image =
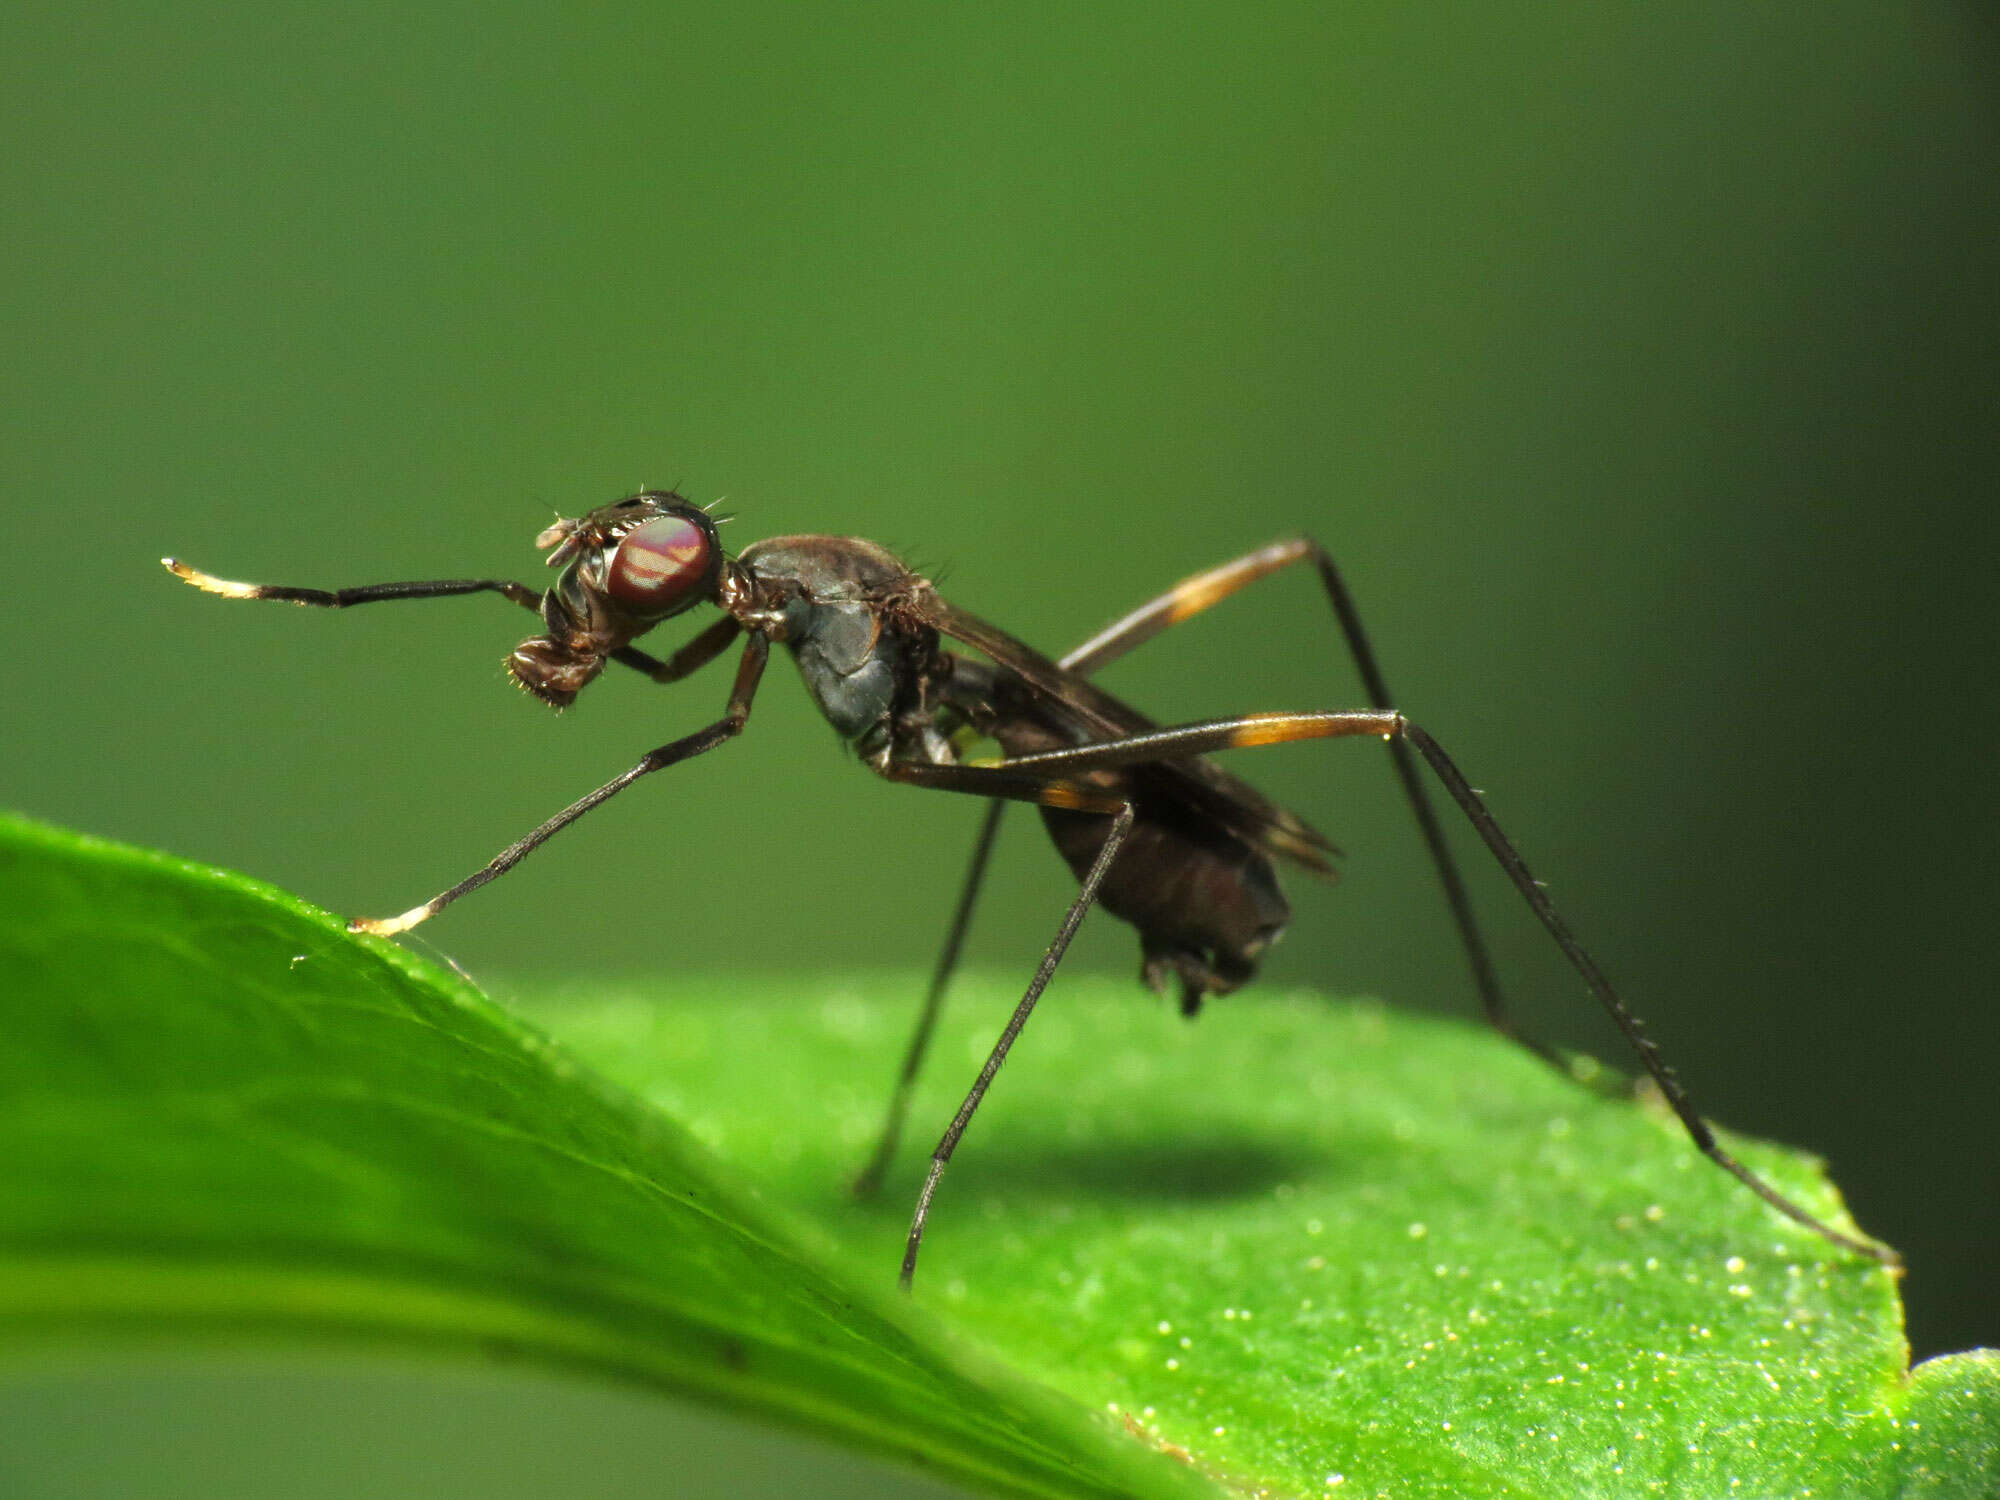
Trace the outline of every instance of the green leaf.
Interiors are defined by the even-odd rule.
[[[1018,1494],[1211,1494],[1201,1472],[1246,1491],[1301,1495],[1990,1495],[2000,1483],[2000,1359],[1965,1355],[1906,1372],[1893,1277],[1790,1226],[1698,1157],[1655,1110],[1589,1097],[1482,1032],[1307,996],[1233,996],[1191,1027],[1127,984],[1061,978],[1028,1030],[940,1191],[913,1307],[889,1291],[925,1146],[969,1077],[1020,981],[970,982],[956,995],[900,1170],[884,1202],[853,1204],[843,1184],[868,1147],[917,987],[910,978],[792,982],[745,977],[536,998],[536,1015],[628,1096],[431,966],[243,879],[24,825],[0,825],[0,959],[7,977],[0,1119],[0,1344],[15,1355],[105,1334],[200,1340],[274,1331],[507,1353],[680,1390],[908,1457],[972,1486]],[[1840,1211],[1810,1160],[1742,1141],[1745,1158],[1819,1212]],[[1012,1367],[963,1351],[973,1337]]]
[[[918,1300],[950,1313],[1025,1371],[1246,1489],[1298,1495],[1992,1495],[2000,1485],[2000,1355],[1933,1360],[1910,1378],[1894,1276],[1782,1219],[1694,1152],[1670,1114],[1588,1094],[1481,1030],[1308,995],[1230,996],[1192,1025],[1127,983],[1069,981],[1037,1011],[939,1190],[925,1244]],[[922,1126],[886,1205],[854,1206],[841,1186],[870,1143],[917,987],[907,978],[812,987],[742,980],[697,1004],[667,989],[546,1001],[539,1013],[586,1057],[693,1126],[705,1141],[822,1221],[883,1279],[896,1263],[924,1156],[1017,996],[1013,983],[965,985],[913,1114]],[[1840,1203],[1809,1157],[1733,1138],[1742,1157],[1815,1212],[1841,1219]]]
[[[888,1290],[830,1274],[826,1255],[671,1122],[599,1082],[469,987],[388,943],[350,938],[336,919],[237,875],[0,818],[0,1310],[0,1347],[16,1358],[111,1337],[179,1341],[287,1334],[484,1353],[590,1370],[767,1414],[998,1493],[1041,1496],[1213,1494],[1192,1475],[962,1347]]]

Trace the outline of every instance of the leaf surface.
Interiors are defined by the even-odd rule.
[[[336,919],[241,877],[16,821],[0,822],[0,972],[5,974],[0,1110],[0,1344],[27,1355],[115,1338],[178,1342],[284,1335],[461,1351],[584,1369],[758,1412],[910,1462],[972,1487],[1019,1495],[1207,1494],[1207,1484],[964,1348],[892,1294],[836,1275],[811,1232],[770,1206],[670,1120],[601,1082],[469,986],[390,944],[350,938]]]
[[[2000,1483],[2000,1361],[1988,1353],[1934,1361],[1910,1376],[1894,1276],[1781,1219],[1697,1154],[1665,1110],[1591,1095],[1478,1029],[1303,994],[1229,997],[1191,1024],[1125,983],[1068,981],[1051,988],[939,1188],[919,1274],[919,1301],[955,1317],[1033,1377],[1116,1414],[1149,1440],[1254,1493],[1391,1495],[1992,1495]],[[926,1152],[1017,996],[1010,985],[969,983],[955,1000],[888,1203],[853,1205],[841,1184],[867,1152],[917,989],[907,977],[796,991],[741,981],[723,1009],[651,990],[543,1002],[550,1027],[862,1252],[859,1274],[892,1275]],[[1736,1138],[1741,1156],[1815,1212],[1842,1218],[1839,1201],[1809,1157]]]
[[[0,826],[0,943],[7,1042],[0,1072],[0,1341],[17,1358],[110,1336],[182,1342],[274,1334],[501,1353],[687,1392],[910,1460],[973,1487],[1009,1494],[1170,1496],[1229,1488],[1287,1495],[1990,1495],[2000,1484],[2000,1360],[1968,1354],[1907,1372],[1893,1278],[1777,1218],[1691,1151],[1671,1120],[1638,1104],[1593,1098],[1482,1032],[1308,995],[1233,996],[1192,1027],[1125,983],[1061,978],[1036,1016],[942,1186],[913,1306],[890,1291],[924,1151],[1014,998],[1013,980],[968,982],[955,997],[898,1172],[882,1202],[855,1204],[844,1183],[869,1146],[917,987],[911,979],[719,980],[522,997],[563,1048],[426,963],[242,878],[17,822]],[[1839,1207],[1809,1159],[1744,1141],[1746,1158],[1819,1212]]]

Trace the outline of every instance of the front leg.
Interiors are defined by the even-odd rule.
[[[431,917],[446,906],[504,874],[551,837],[640,778],[715,748],[738,735],[746,725],[754,696],[769,655],[769,643],[761,636],[753,636],[746,645],[725,715],[706,728],[651,751],[632,768],[584,796],[505,849],[484,867],[425,903],[391,918],[350,920],[348,930],[385,936],[406,931]]]
[[[540,611],[542,593],[520,582],[495,579],[436,580],[386,583],[335,590],[251,583],[219,578],[171,557],[161,559],[163,566],[181,580],[205,592],[232,599],[287,602],[303,606],[340,609],[375,602],[456,596],[484,592],[498,593],[531,610]]]
[[[301,606],[340,609],[368,603],[458,596],[486,592],[497,594],[540,616],[545,595],[526,583],[499,579],[436,580],[387,583],[332,590],[294,586],[257,584],[220,578],[173,558],[162,558],[162,564],[179,579],[203,591],[230,599],[287,602]],[[675,682],[706,665],[729,646],[742,627],[735,619],[724,617],[677,650],[664,662],[635,647],[625,646],[611,652],[613,659],[662,683]]]

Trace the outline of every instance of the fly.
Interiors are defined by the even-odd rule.
[[[560,711],[612,661],[666,684],[690,675],[744,640],[722,717],[653,750],[624,772],[554,815],[456,885],[395,917],[349,921],[352,932],[403,933],[509,870],[555,834],[643,777],[722,746],[744,730],[774,643],[789,649],[819,710],[870,770],[892,782],[990,800],[954,917],[899,1073],[878,1145],[854,1186],[872,1193],[891,1161],[1007,801],[1033,803],[1079,886],[1038,966],[932,1155],[907,1235],[899,1280],[910,1285],[938,1186],[956,1147],[1089,909],[1099,904],[1138,931],[1145,984],[1175,991],[1185,1015],[1249,982],[1292,914],[1276,877],[1278,863],[1330,877],[1338,850],[1315,829],[1206,757],[1215,751],[1315,739],[1384,740],[1446,895],[1489,1024],[1567,1074],[1560,1057],[1516,1028],[1422,777],[1427,767],[1621,1032],[1698,1150],[1782,1214],[1841,1247],[1893,1267],[1893,1249],[1822,1221],[1736,1159],[1720,1143],[1631,1011],[1573,934],[1477,792],[1431,735],[1396,710],[1347,587],[1329,555],[1310,538],[1285,539],[1183,580],[1056,661],[952,603],[884,548],[863,539],[816,535],[772,537],[729,556],[711,516],[674,492],[647,490],[545,528],[535,540],[559,575],[549,590],[495,578],[388,583],[332,591],[226,581],[167,558],[164,565],[183,581],[219,596],[338,608],[377,602],[494,592],[540,615],[543,631],[516,646],[505,666],[519,687]],[[1300,562],[1315,569],[1372,706],[1358,711],[1268,712],[1162,727],[1089,681],[1100,667],[1252,583]],[[704,602],[722,614],[662,661],[632,644],[656,626]],[[968,758],[973,740],[997,743],[998,757]]]

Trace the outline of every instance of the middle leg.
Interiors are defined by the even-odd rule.
[[[907,1291],[910,1287],[937,1186],[959,1142],[1059,964],[1134,824],[1133,806],[1117,794],[1042,773],[963,765],[941,766],[894,761],[880,770],[889,779],[907,784],[987,796],[999,807],[1004,799],[1109,815],[1110,821],[1105,840],[1026,989],[934,1151],[913,1214],[898,1282]]]

